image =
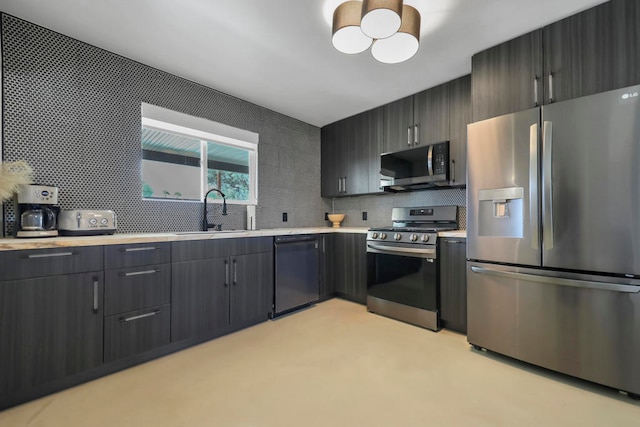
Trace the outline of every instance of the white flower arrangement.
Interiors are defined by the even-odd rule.
[[[5,162],[0,164],[0,202],[10,199],[16,191],[19,185],[29,184],[32,183],[32,169],[25,161],[20,160],[13,162]]]

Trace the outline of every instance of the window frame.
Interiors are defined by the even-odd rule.
[[[202,202],[205,194],[210,188],[207,183],[208,159],[207,143],[209,142],[247,150],[249,154],[249,196],[247,200],[238,200],[228,199],[227,204],[250,205],[256,205],[258,201],[258,134],[201,118],[188,115],[149,104],[142,103],[141,126],[154,130],[176,134],[186,137],[195,139],[200,141],[200,200],[188,200],[170,199],[146,198],[142,195],[142,200],[151,201],[159,200],[185,202]],[[209,203],[222,203],[222,199],[208,199]],[[141,183],[143,180],[141,164]]]

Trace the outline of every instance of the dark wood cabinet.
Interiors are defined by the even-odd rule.
[[[273,255],[272,238],[248,238],[244,239],[227,239],[173,243],[174,258],[179,259],[195,257],[195,261],[186,261],[174,262],[172,266],[171,317],[171,341],[175,342],[191,338],[206,338],[267,319],[270,311],[273,298]]]
[[[441,309],[441,319],[443,327],[449,329],[459,332],[466,333],[467,327],[466,256],[466,239],[460,238],[440,238],[439,243],[440,285]]]
[[[389,152],[403,150],[415,146],[445,141],[449,139],[449,85],[445,83],[393,102],[382,107],[384,120],[384,151]]]
[[[364,112],[332,124],[323,127],[321,131],[321,167],[322,171],[321,186],[322,197],[333,197],[380,192],[380,169],[379,158],[383,148],[382,144],[383,114],[382,109],[378,108]]]
[[[450,159],[450,184],[453,186],[466,186],[466,157],[467,125],[472,122],[471,113],[471,75],[467,75],[454,80],[449,83],[449,123]]]
[[[477,121],[550,103],[557,102],[640,83],[640,5],[637,0],[612,0],[476,54],[472,59],[472,78],[473,120]]]
[[[319,260],[318,264],[319,268],[319,299],[322,300],[328,299],[334,296],[335,292],[335,274],[334,259],[335,245],[334,234],[330,233],[319,235]]]
[[[528,109],[542,104],[543,94],[542,39],[542,30],[537,30],[478,53],[472,57],[472,105],[474,122],[509,113]]]
[[[173,263],[172,268],[171,341],[175,342],[189,338],[205,336],[210,334],[227,326],[229,322],[229,277],[230,266],[228,256],[209,259]]]
[[[414,130],[417,134],[417,139],[414,135],[414,145],[422,145],[441,142],[449,140],[449,102],[450,92],[449,83],[445,83],[423,91],[414,95]]]
[[[413,96],[408,96],[383,106],[384,134],[384,152],[392,152],[402,150],[409,148],[413,145],[414,119],[414,103]]]
[[[633,85],[640,84],[640,3],[636,0],[613,0],[544,27],[545,103],[556,102]]]
[[[103,297],[104,285],[102,272],[82,273],[6,281],[0,283],[0,402],[15,400],[17,396],[52,384],[65,378],[101,366],[103,359]]]
[[[335,249],[333,259],[335,271],[335,291],[337,295],[342,297],[362,304],[366,304],[367,286],[367,265],[366,242],[366,234],[356,233],[337,233],[334,235],[335,241]]]

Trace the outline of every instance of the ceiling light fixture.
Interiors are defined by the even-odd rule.
[[[413,7],[403,4],[403,0],[366,0],[362,1],[345,1],[335,9],[333,16],[333,25],[332,42],[335,48],[341,52],[349,54],[361,53],[372,46],[371,51],[374,58],[380,62],[392,64],[405,61],[414,56],[419,47],[419,41],[421,18],[419,12]]]

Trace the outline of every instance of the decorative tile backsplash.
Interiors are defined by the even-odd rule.
[[[320,198],[320,129],[313,126],[49,30],[9,15],[2,14],[3,112],[3,156],[6,161],[24,159],[32,166],[38,183],[54,185],[60,188],[61,209],[113,209],[118,216],[119,232],[196,231],[202,224],[202,203],[141,199],[141,103],[144,102],[255,132],[260,135],[257,222],[258,228],[317,226],[327,225],[322,216],[330,207],[330,201]],[[213,203],[209,219],[227,229],[245,228],[246,217],[244,205],[228,205],[229,216],[220,217],[220,206]],[[14,209],[12,201],[5,203],[5,232],[10,236],[14,223]],[[281,213],[287,211],[289,221],[283,224]]]

